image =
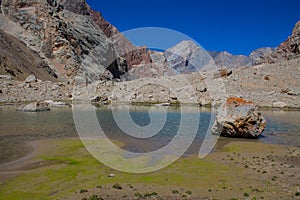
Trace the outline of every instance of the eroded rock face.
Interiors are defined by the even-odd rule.
[[[91,9],[87,4],[85,0],[47,0],[43,1],[37,0],[30,0],[26,1],[22,0],[11,1],[7,0],[2,0],[1,9],[6,17],[1,16],[4,23],[0,23],[0,28],[24,42],[27,46],[37,52],[51,68],[55,70],[61,80],[72,79],[78,72],[80,66],[87,66],[83,71],[90,70],[94,73],[91,78],[99,76],[109,67],[109,69],[114,78],[119,78],[129,70],[138,67],[143,64],[147,65],[151,63],[150,53],[146,47],[136,47],[122,34],[115,27],[105,20],[101,14]],[[107,58],[100,59],[100,63],[96,63],[99,55],[94,53],[95,49],[101,50],[101,55],[111,55]],[[119,66],[116,60],[119,56],[125,58],[127,66]],[[117,70],[128,70],[126,71],[115,71]]]
[[[78,73],[81,66],[85,67],[84,71],[89,70],[91,77],[95,77],[99,76],[108,68],[115,70],[121,68],[112,65],[119,63],[113,63],[118,57],[111,41],[107,37],[91,16],[92,11],[84,0],[78,0],[74,1],[68,0],[48,0],[46,1],[32,0],[25,1],[21,0],[12,1],[2,0],[2,6],[5,16],[1,16],[0,28],[4,30],[26,44],[26,46],[35,51],[51,69],[54,69],[60,80],[72,79]],[[30,69],[33,66],[25,66]],[[96,50],[101,53],[95,53]],[[111,73],[118,74],[115,71]]]
[[[115,49],[119,56],[125,58],[129,69],[137,67],[138,65],[151,63],[150,53],[148,51],[146,47],[135,47],[123,34],[119,32],[117,28],[104,19],[101,13],[93,10],[86,4],[85,0],[66,0],[63,4],[66,9],[75,13],[78,14],[89,16],[93,21],[103,32],[108,38],[113,41]]]
[[[228,137],[249,138],[256,138],[261,135],[264,130],[266,125],[266,121],[262,115],[258,110],[258,107],[253,102],[244,100],[243,98],[232,97],[227,99],[225,103],[219,108],[217,113],[216,120],[212,128],[212,134],[219,134],[222,136]]]

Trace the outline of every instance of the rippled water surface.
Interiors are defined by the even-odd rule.
[[[63,138],[78,137],[74,122],[71,108],[53,108],[50,112],[30,113],[17,112],[15,107],[0,107],[0,163],[11,161],[23,156],[33,149],[25,143],[33,140],[57,138]],[[145,139],[138,138],[127,135],[121,130],[115,122],[110,108],[106,107],[96,108],[96,113],[100,124],[105,133],[110,139],[122,141],[126,145],[122,148],[135,152],[149,152],[162,147],[168,144],[176,134],[181,120],[181,110],[178,108],[166,107],[166,112],[161,112],[161,108],[150,110],[154,113],[153,117],[158,117],[166,113],[166,122],[161,130],[155,135],[149,138]],[[259,142],[299,146],[300,146],[300,111],[263,111],[263,113],[268,123],[264,135],[257,140]],[[189,120],[196,120],[200,118],[197,134],[195,139],[187,154],[192,153],[198,153],[202,140],[206,134],[213,116],[209,110],[205,109],[200,109],[196,107],[188,107],[181,109],[190,116]],[[149,114],[149,107],[143,106],[130,106],[130,115],[133,121],[138,125],[143,127],[149,125],[151,121]],[[193,127],[186,126],[185,129],[186,134],[192,134]],[[122,115],[123,110],[120,106],[117,112]]]

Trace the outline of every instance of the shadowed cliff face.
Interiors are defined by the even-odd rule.
[[[114,42],[114,46],[117,52],[120,56],[125,58],[130,69],[131,69],[143,63],[151,63],[151,58],[149,53],[146,47],[142,47],[137,48],[122,34],[117,30],[117,28],[105,20],[101,13],[93,10],[86,4],[85,0],[66,0],[63,4],[66,9],[75,13],[83,15],[88,16],[95,22],[104,33],[104,34]]]

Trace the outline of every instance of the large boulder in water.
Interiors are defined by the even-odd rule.
[[[258,110],[258,106],[254,103],[250,101],[247,101],[241,98],[233,97],[229,97],[226,101],[218,110],[217,116],[212,128],[212,133],[227,137],[251,138],[256,138],[261,135],[264,130],[266,125],[266,121],[262,115]]]
[[[48,106],[49,104],[45,102],[35,102],[31,103],[23,107],[19,108],[18,107],[18,111],[29,112],[37,112],[46,111],[50,111],[50,108]]]

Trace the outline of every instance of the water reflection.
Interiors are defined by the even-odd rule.
[[[49,112],[33,113],[29,113],[17,112],[15,107],[0,107],[0,163],[6,162],[17,158],[26,154],[31,149],[24,144],[28,141],[52,138],[78,137],[74,123],[71,108],[61,108],[53,109]],[[107,137],[113,140],[120,141],[124,144],[123,149],[135,152],[149,152],[167,145],[174,137],[178,128],[181,117],[180,109],[175,107],[164,107],[167,116],[165,124],[158,134],[146,139],[131,136],[126,134],[119,128],[114,120],[111,108],[108,106],[106,107],[98,107],[96,110],[97,117]],[[294,111],[263,111],[263,114],[267,120],[267,126],[262,138],[258,140],[262,142],[289,145],[300,146],[300,112]],[[211,113],[209,109],[204,109],[196,107],[186,107],[183,112],[190,113],[192,121],[195,111],[199,112],[200,122],[196,137],[192,145],[189,149],[186,154],[198,154],[202,141],[208,129],[211,118]],[[149,110],[151,108],[155,116],[159,116],[161,112],[161,108],[155,108],[147,106],[130,106],[130,115],[133,121],[140,126],[147,126],[151,121]],[[123,110],[122,105],[117,110],[122,114]],[[185,134],[189,134],[189,130],[187,126]]]

